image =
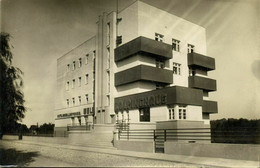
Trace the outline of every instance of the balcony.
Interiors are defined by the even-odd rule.
[[[195,89],[177,86],[172,86],[174,87],[168,87],[161,89],[145,92],[126,96],[120,97],[115,98],[115,111],[121,111],[135,109],[146,107],[153,107],[165,105],[181,104],[186,105],[193,105],[202,106],[203,100],[203,94],[202,90]]]
[[[117,62],[127,58],[131,56],[140,53],[138,54],[143,54],[151,56],[158,58],[167,59],[171,59],[172,57],[172,49],[171,45],[161,42],[160,42],[144,37],[141,36],[137,38],[115,49],[115,62]]]
[[[215,70],[215,59],[210,57],[206,56],[196,53],[189,53],[188,56],[188,66],[197,69],[197,68],[204,69],[208,71],[213,70]]]
[[[216,101],[209,101],[203,100],[203,102],[202,109],[203,113],[218,113],[218,106]]]
[[[173,72],[169,70],[162,69],[144,65],[138,65],[138,66],[122,71],[115,74],[115,86],[118,86],[134,82],[139,81],[147,81],[156,82],[160,83],[169,84],[173,83]]]
[[[202,77],[198,76],[189,76],[189,87],[192,88],[201,89],[209,92],[212,91],[216,91],[216,80]]]

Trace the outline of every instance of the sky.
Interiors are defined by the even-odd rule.
[[[11,43],[14,47],[12,51],[14,56],[13,65],[18,67],[23,70],[25,104],[28,109],[22,123],[29,125],[48,122],[54,123],[54,111],[56,80],[56,71],[57,59],[69,51],[96,34],[96,22],[100,14],[116,10],[116,0],[1,0],[1,30],[10,33],[12,37]],[[218,101],[218,114],[211,115],[211,119],[234,118],[260,119],[260,27],[260,0],[141,0],[144,2],[190,21],[203,27],[206,29],[207,51],[207,55],[216,59],[216,70],[209,72],[209,77],[217,80],[217,91],[210,93],[210,99]],[[118,0],[119,10],[125,8],[136,0]]]

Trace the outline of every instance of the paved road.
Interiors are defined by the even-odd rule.
[[[133,167],[146,167],[144,166],[153,167],[205,167],[202,166],[187,164],[178,163],[165,161],[161,161],[146,159],[114,155],[99,153],[83,151],[70,149],[66,149],[58,146],[54,147],[43,145],[36,145],[25,143],[21,141],[13,140],[2,140],[0,143],[0,152],[1,154],[0,165],[10,165],[39,167],[48,166],[53,166],[57,167],[60,166],[74,167],[72,166],[80,167],[78,166],[91,167],[97,167],[95,166],[104,167],[126,167],[124,166]]]

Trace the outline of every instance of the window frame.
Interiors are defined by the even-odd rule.
[[[72,82],[72,89],[76,88],[75,87],[75,79],[73,79]]]
[[[89,98],[88,94],[85,94],[85,98],[87,105],[89,102]]]
[[[82,67],[82,58],[79,58],[78,62],[79,60],[79,68]]]
[[[142,108],[139,108],[139,121],[142,122],[150,122],[151,121],[150,108],[151,107],[146,107]]]
[[[172,66],[173,64],[173,74],[176,75],[181,75],[182,74],[181,71],[181,64],[174,62],[173,62]]]
[[[178,52],[180,52],[180,40],[179,40],[172,38],[172,50]],[[174,45],[175,43],[175,47],[174,49]]]
[[[193,53],[195,49],[195,45],[189,44],[187,44],[187,49],[188,53]]]
[[[164,42],[164,35],[157,33],[155,33],[155,40],[160,42]]]

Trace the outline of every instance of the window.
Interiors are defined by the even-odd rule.
[[[179,53],[180,49],[180,41],[175,39],[172,39],[172,48],[174,51],[178,51]]]
[[[88,64],[89,54],[87,54],[85,58],[85,64]]]
[[[194,69],[189,69],[189,76],[195,76],[196,72]]]
[[[79,58],[79,67],[83,66],[82,65],[82,60],[83,59]]]
[[[110,48],[108,46],[107,51],[107,69],[111,68],[110,67]]]
[[[95,59],[96,55],[96,51],[94,49],[93,54],[93,59]]]
[[[164,36],[160,34],[156,33],[155,34],[155,40],[158,41],[163,42],[164,40]]]
[[[107,45],[111,44],[110,43],[110,22],[108,22],[107,25]]]
[[[66,90],[69,90],[69,81],[67,81],[66,86]]]
[[[81,77],[79,77],[78,80],[78,85],[80,88],[81,84]]]
[[[175,115],[174,108],[169,108],[169,117],[170,121],[172,118],[174,120],[175,119]]]
[[[194,51],[195,46],[190,44],[188,44],[188,53],[193,53]]]
[[[88,94],[85,95],[86,103],[90,102],[89,101]]]
[[[110,97],[111,96],[107,95],[107,104],[109,107],[110,103]]]
[[[85,77],[85,84],[88,84],[88,76],[90,75],[86,74]]]
[[[69,72],[70,68],[70,64],[67,64],[67,72]]]
[[[185,121],[186,117],[186,106],[179,106],[179,119],[184,119]]]
[[[72,88],[74,88],[75,84],[75,79],[73,79],[72,82]]]
[[[148,107],[144,107],[146,108],[140,108],[139,110],[140,122],[150,122],[150,108]]]
[[[156,59],[156,67],[158,68],[162,68],[162,70],[165,66],[165,64],[163,60]]]
[[[72,101],[74,107],[75,105],[75,98],[72,98]]]
[[[107,88],[108,94],[110,91],[110,73],[111,72],[107,71]]]
[[[173,63],[173,74],[180,75],[181,75],[181,64],[175,63]]]
[[[80,106],[81,104],[81,96],[78,96],[78,100]]]
[[[76,66],[76,64],[74,60],[73,63],[73,69],[71,70],[75,70]]]
[[[66,99],[66,102],[68,108],[69,106],[69,99]]]
[[[160,83],[156,83],[156,90],[164,88],[164,85]]]

